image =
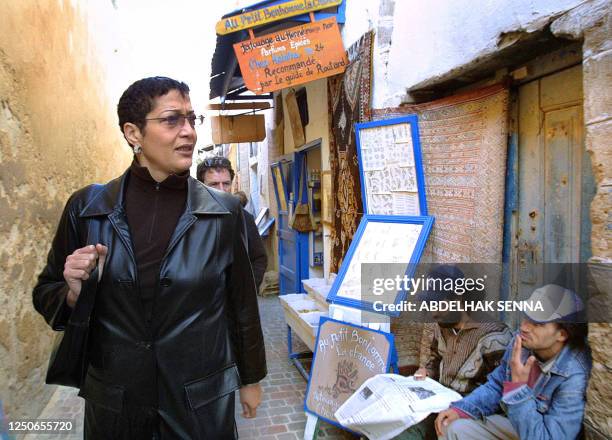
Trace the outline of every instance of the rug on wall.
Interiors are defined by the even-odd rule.
[[[372,119],[386,119],[412,113],[418,114],[428,212],[436,218],[422,261],[438,263],[467,262],[501,262],[503,240],[504,196],[508,124],[508,90],[500,85],[496,85],[427,103],[388,109],[375,109],[372,113]],[[396,319],[392,321],[392,330],[395,335],[400,367],[423,365],[429,355],[432,332],[431,325],[402,322]]]
[[[370,107],[373,46],[374,32],[368,32],[348,48],[349,64],[344,74],[328,78],[328,106],[331,110],[330,115],[330,165],[332,177],[334,216],[332,229],[330,234],[331,248],[330,271],[337,273],[361,218],[363,209],[354,127],[354,123],[370,120]]]
[[[373,110],[373,119],[386,119],[412,113],[418,114],[428,212],[435,217],[435,223],[428,244],[428,252],[432,262],[501,262],[503,238],[503,220],[508,122],[508,90],[499,84],[431,102],[389,109]]]

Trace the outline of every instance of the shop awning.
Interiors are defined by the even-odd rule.
[[[225,35],[217,35],[216,46],[211,65],[210,92],[210,99],[220,97],[222,102],[226,100],[255,99],[271,99],[270,95],[262,95],[256,96],[250,93],[242,97],[243,92],[248,92],[244,84],[238,63],[233,50],[233,44],[248,39],[249,35],[247,31],[239,31]],[[305,14],[254,28],[255,37],[283,29],[299,25],[310,21],[309,15]],[[314,13],[316,20],[332,17],[336,17],[336,21],[340,24],[345,23],[345,13],[346,1],[343,1],[340,6],[319,11]],[[222,18],[230,17],[235,15],[286,2],[288,0],[264,0],[226,14]]]

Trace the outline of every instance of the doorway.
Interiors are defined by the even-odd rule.
[[[512,292],[514,297],[523,298],[527,296],[546,279],[555,279],[555,274],[549,271],[559,270],[559,266],[551,266],[550,263],[571,263],[586,262],[591,255],[591,233],[590,204],[595,192],[595,187],[590,158],[585,149],[584,136],[582,77],[582,65],[577,65],[523,84],[518,90],[518,209],[512,235],[516,241],[512,249],[513,275]]]
[[[296,232],[289,227],[289,220],[293,210],[293,172],[293,155],[287,155],[280,158],[278,162],[271,164],[271,170],[278,210],[277,229],[278,242],[279,270],[279,292],[281,295],[298,292],[300,283],[299,268],[299,260],[298,237]]]

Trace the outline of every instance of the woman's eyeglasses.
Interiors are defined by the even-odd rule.
[[[145,118],[146,121],[153,120],[159,121],[163,124],[170,128],[183,127],[186,119],[192,128],[196,126],[202,125],[204,121],[204,116],[200,115],[196,116],[195,114],[186,115],[180,114],[176,114],[167,117],[153,118]]]

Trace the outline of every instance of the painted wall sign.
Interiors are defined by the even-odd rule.
[[[377,374],[388,373],[393,344],[393,335],[324,317],[320,321],[319,331],[316,343],[312,369],[305,398],[305,410],[335,424],[338,423],[334,416],[335,411],[369,378]]]
[[[341,73],[347,68],[348,61],[336,20],[332,18],[322,20],[291,28],[234,44],[234,48],[245,84],[248,89],[257,94],[266,93]]]
[[[291,17],[308,13],[327,8],[338,6],[342,3],[342,0],[295,0],[259,9],[245,13],[225,18],[217,22],[216,27],[216,34],[223,35],[273,22]]]

